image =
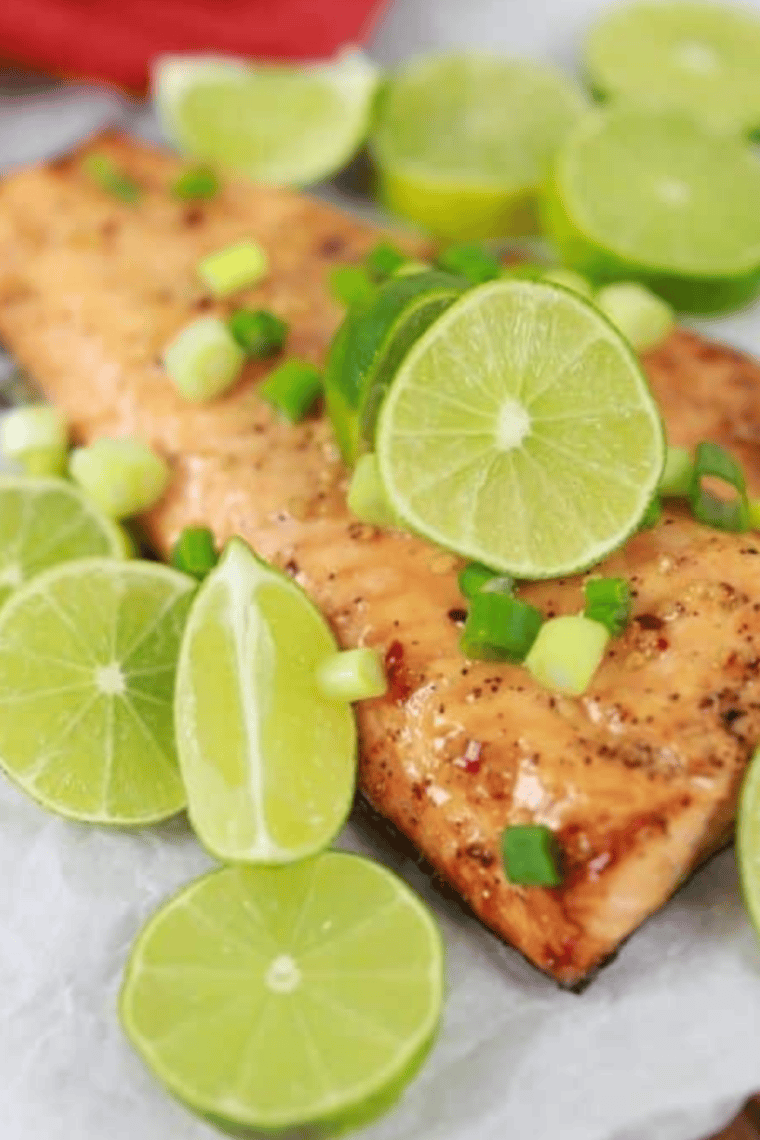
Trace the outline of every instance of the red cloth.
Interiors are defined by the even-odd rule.
[[[157,54],[168,51],[215,51],[253,58],[294,59],[316,59],[330,56],[340,46],[365,40],[385,0],[0,0],[0,58],[61,75],[102,79],[136,91],[146,87],[149,61]]]

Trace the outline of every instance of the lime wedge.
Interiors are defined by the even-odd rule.
[[[122,559],[128,556],[129,550],[124,533],[117,524],[103,516],[89,499],[70,483],[60,479],[15,477],[0,477],[0,602],[25,581],[50,566],[73,559],[99,555]]]
[[[348,51],[328,63],[295,66],[243,63],[239,60],[215,56],[160,56],[153,73],[153,94],[165,134],[180,150],[204,161],[228,166],[264,183],[310,184],[333,174],[351,158],[367,134],[371,110],[379,78],[378,69],[359,51]]]
[[[464,556],[522,579],[566,575],[599,561],[634,532],[655,491],[664,464],[665,446],[659,414],[635,355],[616,329],[587,300],[559,286],[505,278],[476,287],[454,303],[414,345],[393,381],[379,418],[376,444],[381,473],[391,505],[413,530]]]
[[[743,894],[748,913],[760,937],[760,750],[753,756],[746,773],[740,799],[737,826],[737,855]]]
[[[352,466],[361,452],[372,447],[377,414],[393,375],[411,346],[430,325],[466,288],[467,282],[443,272],[432,271],[392,278],[373,293],[368,300],[348,312],[334,342],[324,380],[327,407],[345,460]]]
[[[356,761],[356,728],[351,705],[323,698],[316,680],[318,666],[338,649],[324,617],[290,578],[259,560],[241,539],[231,539],[216,569],[206,578],[190,614],[181,650],[176,687],[175,718],[180,765],[187,789],[191,822],[205,847],[222,860],[278,864],[304,858],[327,846],[346,820],[353,799]]]
[[[568,266],[599,281],[634,279],[653,288],[679,309],[707,312],[736,306],[753,296],[760,282],[760,160],[742,140],[712,134],[681,115],[651,113],[620,105],[587,117],[571,133],[559,153],[544,204],[544,226]]]
[[[547,65],[506,60],[487,55],[463,53],[422,57],[404,66],[392,76],[380,100],[371,148],[380,176],[381,193],[388,207],[440,236],[457,239],[495,237],[535,231],[535,198],[555,151],[575,118],[586,108],[585,99],[570,81]]]
[[[43,572],[18,590],[0,610],[0,765],[19,786],[47,808],[76,820],[136,826],[168,817],[183,809],[185,797],[175,757],[172,712],[173,686],[181,633],[196,583],[193,579],[156,563],[99,559],[71,561]]]
[[[276,868],[229,867],[212,872],[183,889],[149,921],[134,946],[121,993],[121,1018],[129,1039],[158,1076],[183,1103],[222,1122],[275,1131],[329,1120],[336,1129],[367,1117],[378,1101],[391,1099],[414,1073],[437,1031],[443,995],[443,949],[436,920],[408,886],[383,866],[345,852],[327,852],[296,865]]]
[[[747,134],[760,130],[760,20],[756,14],[735,5],[696,2],[644,2],[618,6],[608,10],[590,32],[585,45],[585,68],[593,86],[602,97],[621,98],[657,109],[685,111],[714,130]]]

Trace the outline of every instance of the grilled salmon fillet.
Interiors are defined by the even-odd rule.
[[[277,421],[255,390],[267,364],[252,364],[234,391],[205,407],[183,403],[161,368],[160,351],[181,326],[201,312],[226,310],[206,296],[193,271],[200,257],[246,235],[259,240],[272,257],[272,275],[235,302],[270,308],[293,323],[288,352],[320,362],[341,313],[325,292],[325,273],[333,262],[356,260],[378,240],[378,230],[295,193],[232,183],[211,203],[182,205],[167,193],[177,161],[123,140],[98,142],[147,190],[138,207],[122,205],[88,183],[75,159],[18,173],[0,186],[0,337],[70,419],[78,440],[135,432],[168,457],[174,475],[169,492],[144,521],[152,543],[165,554],[186,524],[208,523],[220,541],[238,533],[302,584],[326,612],[343,646],[372,645],[385,655],[391,679],[388,697],[360,704],[360,785],[367,799],[403,831],[491,929],[565,986],[580,984],[731,834],[738,788],[752,746],[760,737],[760,539],[706,529],[676,508],[604,564],[602,573],[627,577],[635,593],[634,620],[610,648],[587,694],[578,700],[541,690],[522,668],[466,661],[457,649],[463,609],[456,582],[457,560],[412,537],[376,531],[351,519],[344,506],[346,475],[323,417],[292,427]],[[760,368],[735,353],[680,330],[645,362],[674,443],[689,444],[708,437],[729,445],[746,464],[751,484],[760,492]],[[559,889],[524,888],[507,883],[501,868],[500,837],[506,824],[539,821],[556,830],[565,852],[566,879]],[[523,594],[549,615],[578,611],[582,604],[582,577],[527,586]]]

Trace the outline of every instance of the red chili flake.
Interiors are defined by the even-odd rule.
[[[385,655],[385,668],[388,681],[388,698],[398,704],[403,703],[411,694],[413,687],[409,679],[408,673],[404,663],[404,647],[400,641],[394,640],[389,646]]]
[[[481,768],[481,757],[482,745],[474,740],[470,740],[467,745],[463,756],[455,762],[457,766],[461,767],[469,774],[477,774]]]

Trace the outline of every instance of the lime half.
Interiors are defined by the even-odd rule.
[[[757,14],[735,5],[685,2],[645,2],[616,6],[606,12],[587,37],[584,54],[586,71],[595,89],[604,97],[621,98],[657,109],[684,111],[713,129],[746,134],[760,130],[760,19]]]
[[[739,806],[737,829],[737,855],[744,898],[747,910],[760,937],[760,751],[755,753],[745,775]]]
[[[410,62],[392,76],[381,98],[370,146],[379,171],[382,197],[390,208],[441,236],[455,239],[496,237],[535,231],[535,196],[547,173],[552,157],[574,119],[586,108],[585,98],[568,80],[549,66],[506,60],[483,54],[430,55]]]
[[[165,133],[181,151],[208,162],[228,166],[264,183],[310,184],[333,174],[350,159],[365,137],[379,77],[378,69],[360,52],[348,51],[328,63],[296,66],[245,63],[236,59],[214,56],[160,56],[153,73],[153,94]]]
[[[391,504],[409,527],[442,546],[522,579],[561,576],[591,565],[622,544],[639,523],[657,487],[666,454],[659,413],[635,355],[616,329],[587,301],[560,286],[504,278],[473,289],[448,309],[414,346],[395,377],[380,416],[376,441],[381,473]]]
[[[258,559],[241,539],[231,539],[216,569],[204,581],[192,610],[182,644],[175,702],[176,731],[181,768],[187,789],[191,822],[207,849],[223,860],[279,864],[303,858],[327,846],[346,820],[353,799],[356,761],[356,732],[353,710],[347,702],[325,700],[317,687],[316,670],[337,648],[333,635],[319,611],[291,579]]]
[[[138,825],[165,818],[183,809],[185,797],[175,756],[172,711],[173,688],[181,633],[196,583],[193,579],[156,563],[82,558],[47,570],[18,590],[0,611],[0,766],[22,788],[47,808],[74,819],[113,824]]]
[[[558,154],[544,206],[544,226],[568,266],[599,281],[635,279],[657,291],[678,308],[704,312],[733,307],[752,297],[760,282],[760,159],[743,140],[711,134],[687,118],[673,114],[656,114],[620,106],[589,116],[573,130]]]

